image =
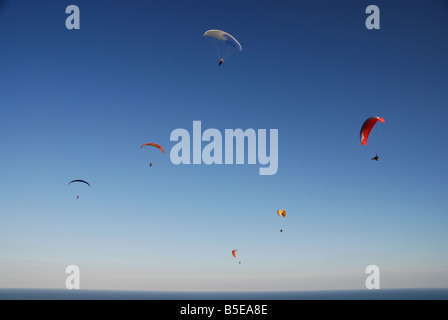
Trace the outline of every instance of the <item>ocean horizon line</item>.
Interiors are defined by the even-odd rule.
[[[51,288],[0,288],[0,300],[448,300],[448,288],[396,288],[374,289],[370,290],[366,289],[344,289],[322,290],[299,290],[265,291],[182,291],[156,290],[118,290],[96,289],[78,289],[74,290]]]

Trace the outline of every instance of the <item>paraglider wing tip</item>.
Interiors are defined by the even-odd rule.
[[[378,120],[383,123],[385,123],[385,122],[384,118],[380,117],[378,117]]]

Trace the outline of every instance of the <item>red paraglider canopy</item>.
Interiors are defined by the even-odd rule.
[[[383,118],[379,117],[369,117],[363,124],[360,132],[360,136],[361,144],[366,146],[368,137],[371,131],[377,122],[379,121],[382,123],[386,122],[385,121]]]
[[[143,148],[145,146],[151,146],[155,147],[159,149],[164,153],[165,153],[164,149],[159,145],[155,143],[147,143],[145,144],[144,144],[140,147]]]

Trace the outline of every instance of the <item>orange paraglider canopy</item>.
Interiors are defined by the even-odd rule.
[[[283,216],[285,219],[286,215],[286,211],[284,210],[278,210],[277,212],[279,216]]]
[[[151,146],[155,147],[159,149],[164,153],[165,153],[164,149],[159,145],[155,143],[147,143],[145,144],[144,144],[140,147],[143,148],[145,146]]]
[[[232,254],[236,259],[236,255],[238,251],[237,249],[233,250],[232,249]]]

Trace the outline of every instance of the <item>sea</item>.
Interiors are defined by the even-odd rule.
[[[0,289],[0,300],[179,300],[188,301],[201,300],[252,301],[275,300],[448,300],[448,289],[402,289],[352,290],[310,291],[241,292],[184,292],[162,291],[133,291],[87,290],[43,289]]]

